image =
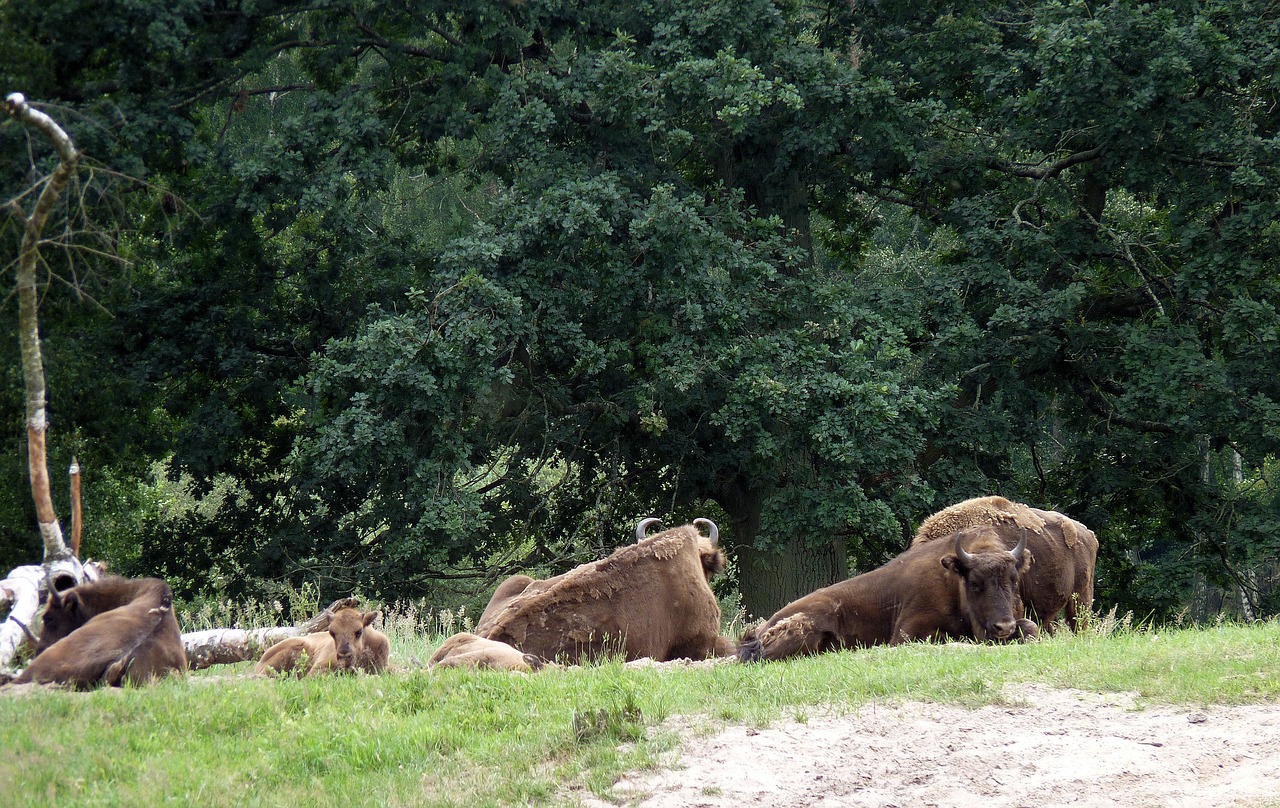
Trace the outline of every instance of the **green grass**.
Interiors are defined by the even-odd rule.
[[[760,665],[724,664],[707,668],[627,668],[617,663],[523,675],[489,672],[404,670],[380,676],[266,680],[245,676],[247,665],[224,667],[142,688],[81,693],[47,690],[0,694],[0,725],[6,729],[6,753],[0,756],[0,790],[5,805],[285,805],[314,804],[467,806],[572,803],[574,793],[606,793],[621,772],[655,766],[679,740],[662,722],[681,715],[685,733],[708,731],[726,721],[762,725],[784,716],[810,716],[816,709],[845,711],[871,700],[917,699],[974,706],[1017,699],[1017,684],[1028,682],[1087,690],[1138,692],[1141,701],[1198,705],[1274,701],[1280,694],[1280,623],[1167,630],[1115,630],[1057,637],[1019,646],[923,645],[870,649]],[[411,657],[424,660],[432,645],[424,639],[394,638],[393,665],[412,669]]]

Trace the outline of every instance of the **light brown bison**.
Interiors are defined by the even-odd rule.
[[[476,625],[485,625],[514,597],[524,592],[536,579],[524,574],[517,574],[506,579],[497,587]]]
[[[1020,579],[1020,594],[1027,614],[1037,620],[1045,630],[1052,632],[1059,616],[1063,614],[1069,627],[1075,631],[1089,614],[1092,606],[1098,541],[1096,535],[1083,524],[1057,512],[1041,510],[997,496],[988,496],[963,501],[933,514],[922,523],[913,540],[913,545],[944,539],[957,530],[975,525],[987,525],[995,529],[1007,547],[1021,540],[1025,529],[1027,545],[1031,552],[1033,560],[1030,570]]]
[[[474,631],[477,636],[501,642],[542,658],[572,663],[618,654],[629,660],[647,657],[662,661],[680,658],[707,659],[731,646],[719,636],[720,610],[708,580],[723,569],[726,560],[718,545],[718,530],[712,521],[704,519],[646,537],[647,529],[659,520],[646,518],[637,528],[637,543],[619,549],[605,559],[586,564],[554,578],[540,581],[521,576],[507,580],[495,593]],[[698,525],[707,526],[708,536],[701,535]]]
[[[385,669],[389,658],[389,641],[385,634],[369,625],[381,615],[379,611],[361,612],[357,607],[341,607],[332,613],[327,630],[283,640],[268,648],[254,669],[257,674],[287,673],[294,671],[302,660],[306,659],[307,669],[302,675],[313,675],[322,673],[363,671],[375,674]]]
[[[50,594],[44,611],[36,658],[13,682],[63,683],[82,688],[145,682],[172,672],[186,673],[187,661],[173,607],[172,591],[166,582],[158,578],[130,579],[113,576]]]
[[[746,631],[737,649],[741,661],[773,660],[840,649],[940,638],[998,640],[1037,636],[1035,624],[1024,618],[1017,592],[1019,578],[1032,561],[1024,543],[1007,550],[998,534],[989,527],[977,526],[956,532],[952,541],[926,543],[911,548],[879,568],[816,591],[785,606],[758,627]]]
[[[448,638],[433,655],[427,663],[427,668],[439,668],[461,667],[479,669],[490,669],[525,672],[534,672],[549,667],[557,667],[555,663],[549,662],[533,654],[524,653],[505,643],[487,639],[468,632],[460,632]]]

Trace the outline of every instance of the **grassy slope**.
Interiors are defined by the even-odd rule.
[[[1003,686],[1025,681],[1101,691],[1135,691],[1150,701],[1204,704],[1270,701],[1280,698],[1280,623],[1262,625],[1066,636],[1024,646],[921,645],[872,649],[755,666],[724,664],[709,668],[636,669],[610,664],[527,676],[450,670],[355,677],[273,681],[244,677],[246,666],[222,668],[145,688],[78,693],[43,690],[0,696],[0,717],[8,749],[0,758],[0,789],[4,804],[157,805],[164,803],[214,805],[496,805],[555,802],[567,783],[604,793],[619,772],[651,765],[678,740],[671,731],[646,735],[644,729],[675,715],[703,716],[693,724],[709,728],[719,721],[766,723],[787,711],[821,705],[843,710],[873,699],[921,699],[977,705],[999,700]],[[427,645],[402,642],[392,661],[426,657]]]

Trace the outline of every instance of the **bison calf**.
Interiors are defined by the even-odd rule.
[[[379,611],[362,612],[357,608],[343,607],[332,613],[328,629],[301,637],[288,638],[272,646],[265,652],[255,668],[257,674],[293,672],[303,658],[307,659],[307,668],[303,675],[311,675],[330,672],[352,672],[358,670],[375,673],[385,670],[389,656],[389,642],[385,634],[369,625],[381,615]]]
[[[558,666],[533,654],[526,654],[505,643],[483,638],[468,632],[460,632],[447,639],[427,662],[427,668],[443,668],[458,667],[526,672],[535,672],[545,668]]]
[[[37,657],[13,682],[63,683],[85,688],[101,685],[119,686],[125,682],[142,683],[171,672],[186,673],[187,661],[173,607],[172,591],[166,582],[158,578],[130,579],[115,576],[73,587],[63,592],[51,591],[42,619],[42,630],[37,645]]]

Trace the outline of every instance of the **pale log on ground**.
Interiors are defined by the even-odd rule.
[[[273,627],[254,629],[240,629],[220,628],[184,633],[181,638],[187,657],[189,670],[198,670],[218,665],[229,664],[258,659],[266,649],[283,640],[327,630],[332,613],[345,606],[355,606],[357,601],[351,598],[344,598],[336,601],[325,610],[307,622],[297,626]]]

